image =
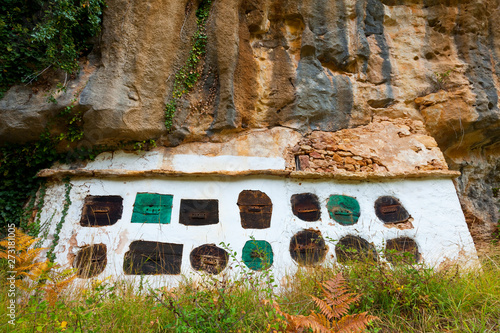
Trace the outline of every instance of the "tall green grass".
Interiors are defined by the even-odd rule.
[[[497,245],[481,259],[482,269],[462,270],[457,266],[449,265],[446,269],[436,270],[419,265],[372,263],[354,263],[340,267],[332,264],[310,269],[299,269],[296,274],[288,276],[282,288],[276,288],[271,274],[258,274],[244,275],[234,278],[225,277],[219,281],[207,275],[197,282],[186,280],[174,289],[155,289],[134,286],[123,281],[116,282],[91,280],[86,286],[65,291],[54,305],[46,301],[38,294],[20,298],[17,313],[16,327],[7,325],[6,306],[0,308],[0,332],[223,332],[281,332],[283,329],[271,305],[263,300],[278,302],[283,312],[306,315],[316,308],[309,295],[320,296],[319,284],[333,277],[340,271],[348,281],[351,291],[362,295],[360,302],[350,310],[354,313],[366,311],[381,318],[370,325],[369,332],[500,332],[500,249]],[[7,285],[1,284],[0,294],[1,304],[7,304]]]

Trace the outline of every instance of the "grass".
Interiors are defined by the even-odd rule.
[[[114,282],[89,279],[86,286],[62,291],[57,299],[45,299],[42,292],[19,298],[16,326],[9,326],[6,305],[0,308],[0,331],[25,332],[239,332],[284,332],[284,327],[271,304],[263,300],[278,302],[281,310],[292,315],[309,315],[311,310],[318,311],[310,295],[321,297],[320,283],[330,279],[341,272],[348,282],[350,291],[361,295],[360,302],[351,308],[351,313],[367,312],[380,318],[369,326],[368,332],[500,332],[500,248],[497,244],[482,260],[482,270],[461,271],[456,265],[439,271],[417,265],[397,264],[391,267],[383,263],[354,263],[341,267],[333,265],[298,270],[296,274],[288,276],[281,290],[273,287],[275,283],[271,274],[247,272],[236,278],[223,277],[220,281],[208,275],[196,283],[185,279],[176,289],[152,289],[141,286],[135,286],[123,281]],[[2,284],[0,294],[1,304],[7,304],[8,285]],[[7,281],[4,272],[0,280]]]

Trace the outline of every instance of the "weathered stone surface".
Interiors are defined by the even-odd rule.
[[[426,127],[440,145],[442,147],[448,147],[465,135],[465,131],[471,127],[479,117],[477,110],[472,107],[474,100],[474,95],[469,89],[463,89],[451,92],[442,91],[415,99],[416,104],[421,106],[421,112],[425,120]]]
[[[351,129],[346,129],[334,132],[315,131],[301,140],[297,145],[300,149],[293,149],[294,154],[301,156],[308,155],[314,160],[307,166],[300,165],[300,170],[309,171],[325,172],[325,168],[330,168],[332,172],[341,172],[342,169],[353,172],[388,172],[401,174],[432,170],[449,170],[446,162],[434,139],[426,134],[427,133],[422,122],[405,119],[392,120],[387,118],[375,118],[371,124]],[[337,149],[324,152],[313,149],[303,149],[317,146],[319,141]],[[329,158],[330,152],[333,157]]]
[[[67,107],[74,105],[74,111],[80,111],[84,112],[89,109],[73,101],[77,98],[89,79],[89,76],[95,71],[95,67],[90,61],[81,62],[82,69],[76,78],[67,82],[68,76],[61,72],[52,72],[48,79],[47,85],[52,87],[52,89],[45,86],[16,86],[9,90],[0,101],[0,144],[10,142],[23,143],[39,139],[49,120]],[[65,91],[56,89],[57,81],[63,85],[66,81]],[[49,101],[49,95],[57,100],[57,104]]]
[[[111,0],[107,2],[108,9],[105,11],[101,50],[102,57],[100,67],[90,80],[80,97],[80,103],[91,108],[84,116],[85,129],[97,133],[88,140],[99,143],[121,140],[138,140],[160,136],[165,130],[163,122],[163,110],[168,90],[172,83],[175,69],[185,61],[190,39],[195,27],[195,8],[187,8],[188,0],[176,1],[151,1],[147,3],[140,3],[132,1],[124,2]]]

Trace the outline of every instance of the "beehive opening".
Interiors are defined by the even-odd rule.
[[[120,196],[86,196],[84,203],[80,223],[81,226],[86,227],[92,227],[109,226],[114,224],[122,217],[123,205],[123,198]]]
[[[240,192],[237,203],[240,210],[241,225],[245,229],[262,229],[269,228],[271,223],[272,209],[272,201],[264,192],[256,190],[245,190]]]
[[[412,239],[408,237],[399,237],[401,238],[391,239],[387,241],[385,251],[385,256],[388,261],[394,264],[402,263],[406,263],[410,264],[420,262],[420,255],[417,243]]]
[[[298,263],[299,265],[310,266],[320,263],[324,260],[328,249],[320,231],[310,229],[301,231],[294,235],[291,239],[289,249],[292,259]]]
[[[107,264],[107,249],[105,244],[94,244],[82,247],[78,252],[73,262],[73,267],[76,268],[76,273],[79,278],[90,278],[98,275],[103,272]]]
[[[375,262],[378,258],[376,250],[374,246],[364,239],[357,236],[349,235],[340,239],[336,245],[335,250],[338,262],[343,263],[347,263],[351,261],[370,262]]]
[[[182,261],[183,245],[181,244],[165,243],[145,241],[135,241],[130,244],[129,251],[125,253],[123,267],[125,274],[132,275],[144,275],[166,274],[175,275],[180,274]]]
[[[315,194],[311,193],[292,194],[291,202],[293,214],[302,220],[310,222],[317,221],[320,219],[321,213],[319,199]]]
[[[170,224],[171,220],[171,213],[172,209],[173,195],[150,193],[137,193],[132,214],[131,223],[149,223]]]
[[[179,223],[184,225],[193,226],[197,226],[217,224],[219,223],[219,217],[218,200],[210,199],[197,200],[189,199],[181,199],[180,210]]]
[[[390,196],[380,196],[375,202],[375,211],[378,218],[385,223],[403,223],[407,221],[410,217],[410,215],[397,198]]]
[[[246,266],[251,269],[257,271],[268,269],[272,266],[274,260],[273,255],[272,247],[270,243],[264,240],[250,240],[245,243],[242,252],[242,259]]]
[[[192,268],[197,271],[203,271],[210,274],[218,274],[226,268],[228,261],[229,256],[227,252],[223,249],[218,247],[214,244],[205,244],[192,250],[190,256],[190,260]]]
[[[327,204],[327,207],[330,217],[337,222],[342,225],[352,225],[357,223],[360,216],[360,207],[359,203],[355,198],[347,196],[341,195],[331,195]]]

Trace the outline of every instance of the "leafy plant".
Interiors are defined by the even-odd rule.
[[[88,53],[92,48],[91,38],[99,33],[101,25],[101,17],[104,6],[104,0],[4,0],[0,6],[0,99],[11,85],[22,82],[28,83],[33,81],[50,67],[62,70],[69,74],[78,71],[78,57]]]
[[[433,83],[434,85],[434,92],[436,92],[440,90],[448,91],[449,87],[450,76],[452,72],[454,72],[456,68],[454,68],[441,72],[436,72],[434,73],[435,77],[435,79]]]
[[[340,272],[336,277],[331,280],[324,282],[321,287],[323,293],[324,299],[320,299],[314,296],[311,297],[319,308],[319,313],[312,311],[310,315],[306,316],[302,315],[291,315],[280,310],[279,306],[275,302],[274,306],[278,314],[283,316],[287,322],[286,332],[305,332],[306,329],[310,329],[314,332],[322,333],[335,332],[361,332],[365,330],[367,324],[378,318],[367,314],[366,312],[350,315],[348,313],[350,305],[355,303],[359,300],[360,296],[348,292],[347,287],[347,283]]]
[[[271,304],[275,297],[274,288],[277,287],[272,273],[267,270],[257,272],[250,269],[240,262],[236,252],[229,249],[229,244],[221,243],[222,247],[227,251],[234,265],[217,275],[213,275],[205,273],[200,273],[201,279],[195,283],[187,283],[175,289],[166,289],[152,290],[151,295],[159,302],[159,306],[163,307],[174,314],[175,320],[163,326],[164,329],[170,329],[176,332],[254,332],[262,330],[258,323],[272,319],[272,323],[267,325],[268,329],[279,329],[283,324],[277,320],[274,309]],[[237,272],[230,270],[237,268]],[[267,299],[272,302],[263,302]]]
[[[417,93],[417,97],[422,97],[434,93],[436,93],[441,90],[448,91],[450,88],[450,76],[456,69],[456,67],[442,72],[434,72],[434,75],[427,75],[427,78],[430,83],[430,87],[427,88]]]

